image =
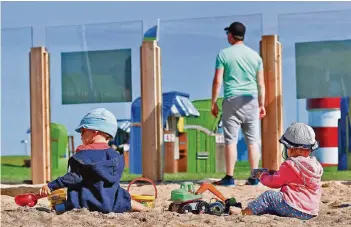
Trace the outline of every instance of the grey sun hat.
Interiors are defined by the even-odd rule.
[[[283,144],[288,148],[301,148],[305,149],[316,150],[319,146],[319,145],[315,138],[315,133],[313,129],[309,125],[302,123],[292,123],[288,128],[282,136],[279,141],[279,142]]]
[[[75,130],[76,132],[80,133],[82,129],[83,128],[87,129],[96,130],[109,134],[111,137],[115,137],[117,130],[117,122],[116,118],[113,113],[104,108],[98,108],[90,111],[84,116],[79,125]]]

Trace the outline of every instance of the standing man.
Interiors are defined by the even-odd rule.
[[[241,22],[235,22],[225,29],[228,41],[231,46],[220,51],[216,59],[216,67],[212,89],[212,103],[211,112],[216,118],[218,114],[218,108],[217,101],[223,81],[224,81],[224,91],[223,112],[222,117],[225,145],[226,176],[214,184],[226,186],[235,186],[235,182],[233,177],[235,164],[237,160],[237,145],[239,128],[243,128],[242,129],[248,149],[251,169],[258,168],[259,162],[259,146],[260,140],[259,120],[265,116],[265,90],[262,58],[259,54],[244,44],[244,39],[246,28]],[[256,185],[259,181],[255,179],[249,178],[246,184],[252,185]]]

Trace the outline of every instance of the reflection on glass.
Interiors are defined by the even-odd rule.
[[[131,49],[121,49],[117,50],[90,51],[84,52],[70,52],[61,54],[62,82],[62,104],[96,103],[125,102],[131,102],[130,90],[132,90],[131,81]]]
[[[298,98],[312,98],[335,97],[351,96],[351,87],[345,85],[351,85],[351,60],[351,40],[342,40],[338,41],[327,41],[295,43],[296,63],[297,97]],[[314,87],[319,89],[311,89],[311,86]]]
[[[189,93],[191,99],[203,99],[211,97],[211,89],[213,76],[215,69],[215,59],[220,50],[229,46],[224,28],[228,26],[235,21],[239,21],[246,25],[246,30],[245,44],[259,52],[259,43],[261,39],[262,32],[261,25],[261,15],[251,15],[249,16],[235,16],[212,18],[160,21],[160,46],[162,49],[162,75],[163,91],[170,91],[174,90]]]
[[[336,91],[335,86],[344,89],[342,92],[348,92],[346,87],[351,87],[350,80],[350,73],[334,75],[336,77],[330,78],[332,71],[328,64],[332,64],[335,59],[335,54],[341,57],[340,52],[343,48],[327,46],[319,47],[312,50],[312,46],[306,47],[307,43],[316,43],[313,45],[320,45],[324,44],[333,45],[337,43],[329,41],[343,42],[344,48],[350,48],[346,41],[351,39],[351,22],[351,10],[340,11],[297,14],[279,15],[279,40],[282,44],[283,50],[283,90],[284,112],[284,128],[286,128],[293,122],[298,121],[308,123],[308,112],[306,109],[306,94],[298,94],[298,90],[301,91],[317,92]],[[333,56],[330,56],[327,64],[323,64],[323,68],[317,69],[324,60],[320,58],[327,53],[325,51],[333,52]],[[312,52],[302,49],[300,47],[309,48]],[[343,57],[337,64],[346,61]],[[316,80],[312,81],[313,75],[317,75]],[[326,94],[314,94],[314,96],[327,95]],[[347,69],[345,65],[339,69]],[[296,84],[303,85],[297,88]],[[327,79],[332,83],[328,85]],[[302,64],[306,67],[301,69]],[[317,79],[318,75],[323,75]],[[301,58],[302,53],[305,57]],[[314,66],[310,65],[314,62]]]
[[[351,92],[350,44],[351,36],[351,10],[340,11],[283,15],[279,15],[279,32],[280,40],[283,45],[283,71],[284,125],[286,129],[292,122],[298,121],[307,123],[313,127],[316,133],[316,138],[320,143],[320,148],[314,154],[322,165],[337,165],[341,163],[339,153],[338,128],[343,127],[345,132],[349,125],[346,124],[345,115],[346,111],[340,111],[340,98],[343,96],[349,96]],[[346,139],[346,133],[340,133],[340,139]],[[339,125],[340,116],[344,116],[340,121],[345,123]],[[306,108],[306,102],[308,105],[308,111]],[[346,152],[346,148],[340,150]]]
[[[68,26],[47,27],[45,30],[46,38],[46,45],[50,55],[51,91],[51,117],[52,121],[66,125],[70,133],[74,135],[78,146],[80,143],[80,136],[74,130],[81,118],[90,110],[94,108],[103,107],[108,109],[114,113],[118,119],[129,119],[130,115],[131,101],[140,95],[140,48],[142,40],[143,30],[142,21],[134,21],[130,22],[126,22],[99,24]],[[74,105],[64,105],[66,104],[76,104]]]

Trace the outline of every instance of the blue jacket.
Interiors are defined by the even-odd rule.
[[[88,149],[80,151],[70,158],[68,162],[70,169],[68,173],[63,176],[56,179],[48,184],[49,190],[58,190],[56,189],[67,187],[67,195],[66,210],[70,210],[76,208],[86,208],[92,211],[98,211],[104,213],[114,212],[119,213],[125,212],[131,210],[131,198],[129,193],[119,185],[124,167],[124,157],[111,148],[99,149],[94,149]]]

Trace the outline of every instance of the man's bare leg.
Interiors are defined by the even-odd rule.
[[[259,151],[259,147],[257,143],[250,143],[252,144],[248,144],[249,163],[250,163],[251,170],[259,168],[259,155],[260,157]],[[249,177],[246,183],[244,184],[249,185],[255,185],[259,184],[259,181],[260,180]]]
[[[259,160],[260,156],[259,151],[259,147],[257,143],[251,143],[253,144],[248,144],[248,151],[249,161],[251,169],[255,169],[259,168]]]
[[[225,144],[225,151],[226,169],[226,174],[229,176],[233,176],[234,174],[235,165],[237,160],[237,145],[236,143],[233,143],[229,144]]]

